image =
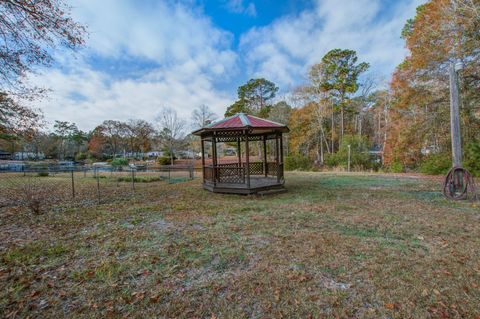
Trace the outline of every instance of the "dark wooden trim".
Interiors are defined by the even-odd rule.
[[[214,185],[216,184],[217,180],[217,154],[216,139],[214,136],[212,139],[212,155],[213,173],[213,179]]]
[[[238,163],[241,168],[241,146],[240,137],[237,137],[237,147]]]
[[[204,183],[203,188],[212,192],[219,193],[242,194],[254,194],[259,192],[268,190],[273,189],[285,189],[284,185],[279,183],[266,186],[262,187],[252,188],[241,188],[227,187],[223,186],[220,184],[216,185],[216,186],[211,183]]]
[[[202,173],[203,183],[205,183],[205,152],[204,141],[205,140],[201,139],[201,144],[202,160]]]
[[[279,150],[279,142],[278,133],[277,136],[275,140],[275,157],[277,168],[277,182],[280,182],[280,165],[279,157],[280,159]]]
[[[246,166],[247,188],[250,188],[250,169],[249,152],[249,145],[248,134],[246,131],[245,135],[246,151],[245,149],[246,155]]]
[[[281,133],[280,134],[280,164],[278,168],[277,168],[278,170],[281,174],[281,180],[284,181],[284,167],[283,150],[283,137]]]
[[[263,164],[264,176],[267,177],[268,173],[267,156],[267,148],[266,141],[266,137],[264,134],[263,139]]]

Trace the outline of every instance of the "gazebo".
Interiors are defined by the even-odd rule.
[[[286,125],[263,119],[243,113],[238,113],[232,116],[213,123],[193,132],[193,134],[201,137],[202,162],[203,174],[203,187],[209,191],[223,193],[251,194],[273,190],[284,190],[283,140],[281,135],[290,131]]]

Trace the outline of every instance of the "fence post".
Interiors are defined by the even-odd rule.
[[[95,176],[97,180],[97,190],[98,204],[100,204],[100,191],[99,176],[96,171],[95,169],[94,173],[95,171]]]
[[[87,170],[85,166],[83,168],[84,173],[84,177],[86,177],[86,172]]]
[[[168,171],[168,181],[170,185],[171,182],[171,170],[169,166]]]
[[[133,168],[131,170],[132,186],[132,190],[135,191],[135,172]]]
[[[72,192],[72,198],[75,198],[75,193],[74,178],[74,172],[72,167],[71,172],[71,176]]]

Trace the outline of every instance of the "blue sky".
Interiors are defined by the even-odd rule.
[[[360,60],[371,63],[370,73],[380,83],[386,83],[395,67],[407,53],[399,34],[407,18],[413,17],[421,0],[388,1],[376,0],[319,0],[315,1],[233,0],[138,1],[130,0],[71,0],[72,12],[75,19],[87,25],[89,32],[86,47],[74,54],[60,50],[55,54],[57,61],[53,67],[31,77],[33,83],[51,89],[49,97],[36,105],[42,109],[48,121],[63,120],[75,122],[84,130],[92,129],[106,119],[127,120],[133,118],[154,121],[156,115],[164,107],[172,108],[188,121],[193,108],[205,103],[220,116],[235,99],[237,87],[253,77],[264,77],[276,83],[280,88],[279,98],[289,98],[288,92],[304,82],[309,66],[319,62],[323,55],[333,48],[356,49]]]

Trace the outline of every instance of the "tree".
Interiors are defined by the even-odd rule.
[[[345,129],[344,120],[344,114],[349,102],[350,96],[357,92],[359,85],[358,80],[359,76],[369,68],[369,64],[365,62],[357,63],[358,59],[356,52],[352,50],[333,49],[326,54],[322,59],[321,63],[312,66],[309,73],[312,84],[320,90],[328,93],[328,98],[332,100],[336,109],[340,111],[340,136],[343,137]]]
[[[8,138],[8,136],[17,135],[24,135],[28,132],[37,129],[42,123],[42,116],[37,112],[29,108],[20,105],[5,93],[0,92],[0,139],[4,138]]]
[[[88,143],[88,151],[90,155],[96,158],[102,158],[103,156],[103,152],[105,141],[105,139],[102,133],[101,125],[92,131],[90,135],[91,136]]]
[[[203,104],[199,106],[193,111],[191,119],[192,123],[192,124],[195,129],[204,127],[216,119],[216,114],[211,111],[208,105]]]
[[[129,120],[128,125],[129,130],[130,134],[133,138],[132,150],[139,151],[143,154],[148,151],[151,147],[151,141],[153,137],[155,130],[152,125],[148,122],[143,120]]]
[[[171,165],[173,165],[176,152],[178,147],[182,145],[184,135],[185,123],[181,118],[179,118],[176,111],[170,108],[165,107],[161,111],[156,118],[156,122],[157,121],[160,128],[159,136],[164,146],[168,151],[171,158]]]
[[[466,144],[480,138],[480,119],[478,115],[480,98],[480,53],[478,49],[480,45],[479,29],[480,23],[480,5],[479,1],[463,0],[431,0],[417,8],[416,17],[408,20],[402,32],[402,36],[410,53],[396,69],[391,82],[391,106],[389,112],[390,123],[385,149],[385,164],[399,162],[405,165],[417,165],[429,153],[437,153],[449,156],[450,146],[449,117],[449,95],[448,68],[453,62],[462,61],[464,66],[460,73],[461,81],[461,103],[462,141]]]
[[[53,50],[59,45],[72,49],[76,49],[84,43],[85,28],[73,20],[69,15],[70,8],[61,0],[38,0],[34,1],[16,0],[1,0],[0,6],[0,88],[17,86],[21,83],[22,77],[31,72],[38,66],[49,66],[53,60]]]
[[[292,108],[288,103],[284,101],[281,101],[273,105],[269,113],[268,119],[278,123],[287,124],[289,121],[291,115],[292,109]]]
[[[267,117],[271,107],[270,102],[275,96],[279,89],[274,83],[263,78],[251,79],[245,84],[239,87],[237,91],[238,95],[238,100],[227,109],[225,116],[230,116],[240,112],[246,113],[262,117]]]
[[[65,143],[71,141],[80,134],[78,129],[75,123],[72,123],[64,121],[55,121],[54,128],[55,135],[60,139],[60,158],[65,160],[68,145]]]
[[[126,135],[127,124],[123,122],[114,120],[105,120],[101,125],[101,130],[105,141],[108,146],[109,144],[110,151],[113,157],[116,155]]]

